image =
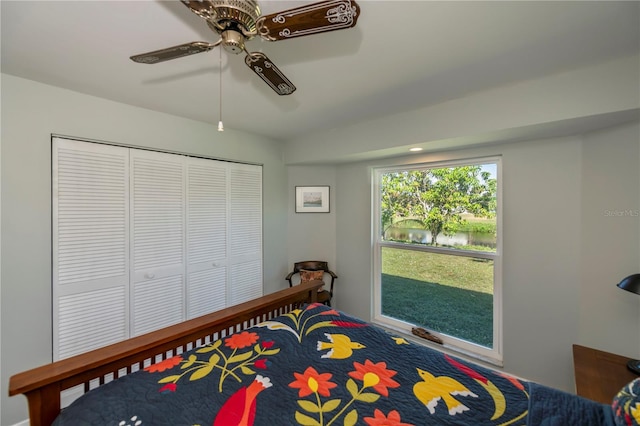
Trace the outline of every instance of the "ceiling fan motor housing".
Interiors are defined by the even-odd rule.
[[[256,23],[261,13],[257,0],[210,0],[216,12],[216,16],[213,20],[220,33],[226,29],[233,29],[238,30],[248,39],[253,38],[256,33]]]

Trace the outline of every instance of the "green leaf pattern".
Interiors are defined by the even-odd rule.
[[[298,400],[297,402],[301,409],[310,415],[305,414],[297,410],[294,416],[299,425],[308,425],[329,426],[335,423],[343,416],[343,425],[355,425],[359,417],[357,409],[351,407],[355,402],[374,403],[380,398],[379,394],[363,391],[368,387],[363,383],[361,387],[350,377],[346,382],[345,386],[352,398],[341,407],[342,399],[331,399],[323,403],[318,392],[314,392],[314,396],[317,402],[306,400]],[[341,409],[332,416],[324,416],[338,409]]]
[[[233,349],[230,354],[226,353],[229,349],[222,346],[222,340],[217,340],[210,344],[196,350],[197,354],[207,354],[214,352],[207,360],[200,359],[197,355],[193,354],[187,359],[182,361],[180,369],[184,371],[180,374],[167,376],[157,382],[161,384],[172,383],[176,383],[184,377],[188,375],[190,381],[194,381],[199,380],[209,375],[217,368],[220,372],[220,378],[218,384],[218,388],[219,392],[223,393],[223,383],[230,376],[238,382],[242,381],[240,374],[248,376],[254,375],[255,371],[251,367],[257,359],[269,356],[274,355],[280,352],[280,348],[265,348],[258,344],[248,351],[239,353],[237,349]]]
[[[316,329],[324,327],[337,327],[332,321],[320,321],[310,325],[307,323],[320,315],[327,315],[328,311],[321,311],[318,313],[310,313],[310,309],[296,309],[280,317],[282,319],[286,318],[293,323],[289,325],[279,321],[272,320],[263,322],[257,325],[260,327],[266,327],[272,330],[285,330],[295,335],[299,342],[301,343],[304,337]]]

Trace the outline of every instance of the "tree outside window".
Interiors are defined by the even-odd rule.
[[[441,233],[447,236],[455,235],[469,221],[464,217],[495,219],[497,179],[491,177],[491,173],[478,165],[445,168],[414,170],[385,173],[382,177],[381,211],[382,227],[384,231],[393,226],[424,229],[430,231],[430,245],[437,245],[437,237]]]

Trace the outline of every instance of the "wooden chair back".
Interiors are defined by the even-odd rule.
[[[330,270],[326,261],[317,261],[314,260],[310,261],[295,262],[293,270],[284,278],[289,282],[289,286],[293,287],[293,276],[303,270],[312,271],[323,271],[331,277],[331,280],[329,290],[323,289],[318,292],[318,302],[331,306],[331,300],[333,296],[334,285],[335,279],[339,277],[334,272]]]

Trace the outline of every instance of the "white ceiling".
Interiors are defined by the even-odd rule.
[[[225,127],[261,134],[280,140],[293,140],[301,134],[341,127],[346,124],[437,103],[501,85],[601,62],[639,50],[639,2],[587,1],[510,1],[383,1],[359,0],[361,15],[355,28],[277,42],[254,39],[246,45],[250,51],[263,51],[298,88],[291,96],[278,96],[244,65],[243,57],[222,52],[222,102]],[[155,1],[1,1],[1,72],[96,96],[214,124],[219,120],[219,50],[152,65],[133,63],[128,56],[197,40],[213,42],[218,38],[204,21],[179,2]],[[308,3],[303,1],[262,0],[261,5],[265,14]]]

